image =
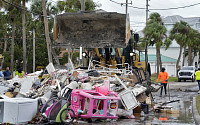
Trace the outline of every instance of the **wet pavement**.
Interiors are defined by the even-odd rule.
[[[169,93],[167,96],[159,97],[160,91],[153,93],[154,101],[158,103],[163,103],[175,100],[180,100],[180,101],[167,104],[167,106],[172,106],[174,110],[179,110],[179,114],[159,113],[155,113],[152,111],[147,114],[141,113],[141,115],[135,115],[136,118],[134,119],[123,119],[115,121],[108,122],[102,123],[103,122],[97,123],[90,123],[90,125],[96,124],[111,125],[133,125],[131,124],[138,125],[184,125],[195,125],[195,124],[192,112],[192,97],[196,96],[198,91],[198,87],[196,82],[176,82],[174,83],[169,83],[170,86]],[[170,99],[169,97],[170,94]]]
[[[170,83],[170,88],[167,96],[159,97],[160,91],[160,89],[158,92],[154,93],[152,93],[154,98],[154,101],[158,103],[164,103],[170,101],[177,100],[181,100],[178,102],[174,102],[166,105],[168,106],[172,106],[175,110],[179,110],[180,112],[179,114],[159,113],[155,113],[152,111],[148,112],[150,113],[148,114],[141,113],[141,115],[137,115],[135,114],[136,119],[121,119],[116,121],[104,122],[97,123],[93,122],[94,123],[88,123],[91,125],[95,124],[95,125],[99,124],[108,125],[132,125],[130,124],[139,125],[186,125],[195,125],[192,112],[192,97],[196,96],[198,91],[198,87],[196,82],[179,82],[175,83]],[[4,93],[4,91],[6,88],[7,87],[0,86],[0,93]],[[85,124],[89,124],[86,122],[82,123]],[[152,108],[149,109],[152,110]],[[170,94],[170,99],[169,97]]]

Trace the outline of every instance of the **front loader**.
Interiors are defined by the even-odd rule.
[[[111,68],[121,68],[125,67],[124,63],[128,63],[131,66],[142,68],[145,72],[146,64],[145,62],[140,62],[138,59],[138,55],[130,56],[133,51],[133,44],[132,35],[130,30],[130,26],[129,15],[116,13],[117,12],[103,12],[94,11],[90,12],[68,13],[63,14],[55,16],[54,33],[54,47],[65,48],[77,48],[81,47],[86,48],[90,48],[90,50],[93,50],[91,56],[94,58],[92,59],[100,62],[100,65],[105,66],[112,65]],[[123,64],[120,67],[119,64]]]

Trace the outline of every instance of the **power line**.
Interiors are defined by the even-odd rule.
[[[200,5],[200,3],[195,3],[197,4],[193,4],[185,6],[177,7],[171,8],[157,9],[148,9],[151,10],[168,10],[181,9],[191,7],[198,5]]]
[[[33,14],[36,15],[43,16],[41,17],[51,18],[49,16],[45,16],[41,14],[30,11],[26,9],[21,6],[16,5],[5,0],[1,0],[4,2],[7,4],[8,4],[22,10]]]
[[[162,8],[156,9],[158,8],[148,9],[149,10],[169,10],[180,9],[187,8],[195,6],[200,5],[200,3],[196,3],[194,4],[183,6],[178,7],[166,8]],[[131,6],[127,6],[135,9],[145,10],[146,8],[139,7]],[[117,1],[109,0],[112,2],[116,4],[118,4],[122,6],[124,6],[123,3],[115,2]]]
[[[116,4],[118,4],[122,6],[124,4],[111,0],[110,1]]]

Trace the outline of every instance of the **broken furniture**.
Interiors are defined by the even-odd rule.
[[[120,99],[116,93],[112,91],[109,91],[108,95],[106,96],[94,90],[79,90],[75,89],[77,90],[73,90],[71,96],[71,109],[73,109],[76,117],[85,118],[91,118],[110,119],[117,119],[118,117],[116,116],[118,108],[118,100],[120,100]]]
[[[135,96],[132,90],[128,88],[127,87],[119,78],[116,74],[115,77],[124,88],[125,90],[119,93],[119,96],[121,100],[122,104],[125,108],[126,110],[130,110],[136,108],[139,104],[139,102],[137,101]]]

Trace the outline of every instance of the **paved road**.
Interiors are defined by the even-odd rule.
[[[155,102],[159,103],[163,103],[169,101],[176,100],[180,99],[180,102],[177,102],[169,104],[170,105],[174,107],[174,109],[179,110],[180,112],[180,114],[171,114],[173,115],[162,113],[164,114],[151,112],[148,115],[144,114],[140,116],[136,116],[136,119],[124,119],[110,122],[100,123],[89,123],[93,125],[94,124],[117,125],[128,125],[132,124],[137,125],[169,125],[167,124],[174,125],[193,125],[195,124],[194,121],[192,114],[192,96],[193,98],[196,94],[197,96],[198,89],[197,82],[175,82],[173,83],[169,83],[169,85],[170,91],[169,89],[170,100],[169,100],[169,96],[163,97],[159,97],[159,92],[153,93],[153,95]],[[163,118],[164,117],[168,119],[167,121],[162,121],[158,119],[162,117]],[[3,93],[4,90],[2,89],[6,89],[4,87],[0,86],[0,93]],[[84,124],[89,124],[87,123],[86,123]]]
[[[139,125],[184,125],[193,125],[195,124],[194,121],[192,114],[192,97],[196,95],[198,90],[197,82],[176,82],[172,83],[169,83],[170,93],[170,101],[175,100],[179,100],[181,101],[169,104],[169,105],[173,106],[173,108],[180,111],[180,114],[175,114],[157,113],[151,112],[147,115],[145,114],[141,116],[136,116],[136,119],[124,119],[113,122],[99,123],[90,123],[91,125],[95,124],[114,125],[132,125],[130,124]],[[163,103],[169,101],[169,96],[165,97],[159,97],[160,91],[153,94],[155,102],[158,102]],[[160,118],[165,118],[169,119],[166,121],[162,121],[158,119]]]

